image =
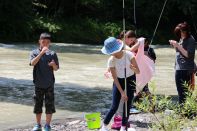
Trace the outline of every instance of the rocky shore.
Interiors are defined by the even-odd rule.
[[[85,120],[82,118],[68,118],[66,119],[59,119],[53,120],[51,126],[53,131],[89,131],[86,124]],[[136,131],[147,131],[149,126],[150,126],[151,122],[155,120],[151,114],[143,113],[139,113],[141,114],[130,115],[129,121],[132,127],[136,129]],[[7,130],[8,131],[31,131],[33,127],[33,125],[30,125],[30,126],[14,128]],[[100,131],[98,130],[93,130],[96,131]],[[112,130],[110,131],[114,131],[116,130]],[[110,129],[110,126],[109,127]]]

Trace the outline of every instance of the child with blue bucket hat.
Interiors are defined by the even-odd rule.
[[[135,90],[135,74],[137,74],[140,72],[133,53],[129,51],[123,50],[124,46],[123,42],[120,41],[113,37],[110,37],[104,41],[104,45],[102,49],[101,48],[102,53],[107,55],[111,55],[109,59],[108,58],[108,63],[107,65],[112,75],[113,80],[114,80],[113,84],[112,97],[112,104],[110,109],[105,118],[102,126],[100,130],[101,131],[108,131],[107,125],[109,124],[112,118],[116,112],[119,106],[119,105],[121,98],[124,102],[123,111],[122,125],[120,131],[125,131],[128,121],[128,115],[126,118],[125,111],[125,102],[127,102],[127,115],[128,113],[129,115],[129,111],[131,104],[131,100],[133,99]],[[127,81],[126,86],[127,84],[127,92],[123,91],[125,90],[125,77]]]

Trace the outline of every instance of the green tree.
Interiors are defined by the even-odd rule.
[[[19,0],[21,1],[15,0],[10,1],[6,0],[1,0],[0,5],[0,39],[4,41],[12,41],[23,40],[28,40],[30,37],[27,35],[30,33],[31,29],[32,13],[32,5],[31,1],[25,0]]]

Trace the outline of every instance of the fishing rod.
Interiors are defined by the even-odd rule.
[[[123,41],[124,47],[126,47],[125,40],[125,0],[123,0],[123,36],[124,34]],[[127,65],[126,58],[126,51],[124,51],[125,63],[125,69],[124,70],[125,76],[124,80],[125,84],[125,91],[124,89],[126,96],[127,94],[127,83],[126,68],[126,63]],[[127,103],[128,105],[127,101],[123,102],[125,103],[125,116],[127,119],[128,116],[128,114],[127,111],[128,113],[127,108]],[[127,123],[126,125],[126,131],[127,131]]]
[[[134,17],[134,21],[135,29],[135,34],[137,34],[137,26],[136,13],[136,0],[134,0],[133,3],[133,10],[134,14],[133,12]]]
[[[157,31],[157,29],[158,27],[162,16],[165,8],[168,0],[164,0],[166,1],[164,2],[163,7],[158,20],[157,23],[157,24],[154,31],[150,44],[151,45],[154,39],[155,35]]]

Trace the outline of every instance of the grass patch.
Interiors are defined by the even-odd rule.
[[[154,83],[152,83],[150,87],[154,89],[152,95],[148,96],[144,96],[141,100],[141,102],[136,103],[136,105],[141,111],[152,113],[155,118],[156,121],[152,123],[151,127],[150,127],[152,131],[157,131],[158,129],[162,131],[173,131],[192,130],[196,130],[197,126],[197,87],[193,90],[189,90],[185,103],[186,104],[180,105],[178,103],[172,102],[172,100],[170,96],[162,96],[162,97],[155,94],[156,87]],[[190,86],[186,86],[187,89]]]

